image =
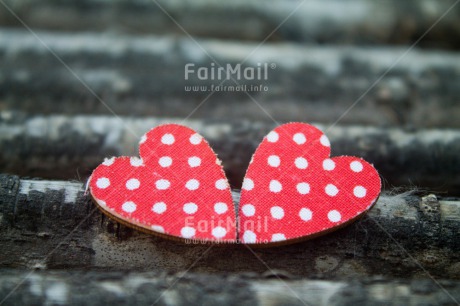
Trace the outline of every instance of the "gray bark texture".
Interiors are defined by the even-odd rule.
[[[264,136],[277,125],[273,123],[253,122],[239,120],[227,121],[205,120],[186,120],[162,118],[140,118],[96,116],[39,116],[29,117],[23,114],[1,112],[0,117],[0,167],[3,171],[25,176],[36,176],[53,179],[86,179],[93,169],[102,162],[104,158],[112,156],[138,156],[138,142],[142,134],[160,124],[171,122],[187,125],[197,130],[207,139],[222,161],[231,185],[235,188],[240,188],[242,180],[252,155]],[[389,190],[394,186],[416,187],[449,195],[460,195],[460,131],[451,129],[406,129],[357,126],[331,126],[323,124],[315,124],[330,137],[332,148],[332,156],[345,155],[359,156],[373,163],[383,178],[385,188]]]
[[[454,4],[455,0],[421,1],[413,0],[399,1],[395,0],[379,1],[353,0],[310,0],[305,2],[276,0],[262,6],[260,0],[240,0],[225,2],[214,0],[199,1],[187,0],[138,0],[134,1],[124,0],[95,0],[63,1],[43,0],[39,2],[31,0],[4,0],[10,9],[30,27],[54,30],[79,31],[109,31],[117,33],[168,34],[184,35],[180,28],[166,15],[165,11],[191,35],[195,37],[209,37],[225,39],[262,41],[269,36],[270,41],[286,41],[316,43],[357,44],[409,44],[414,42],[440,17]],[[430,31],[419,44],[423,46],[442,48],[458,48],[460,39],[459,17],[460,12],[459,8],[455,8],[444,17],[441,23]],[[23,26],[4,6],[0,6],[0,26]],[[284,26],[276,28],[282,21]]]
[[[243,275],[220,275],[193,273],[183,274],[172,274],[148,272],[65,272],[61,271],[47,272],[21,272],[6,270],[0,277],[0,301],[6,297],[2,305],[80,305],[84,306],[105,305],[117,306],[122,305],[210,305],[276,306],[289,305],[295,306],[356,305],[364,306],[389,305],[396,306],[419,305],[457,305],[456,300],[460,300],[460,281],[440,280],[437,285],[428,280],[391,280],[379,278],[351,279],[347,281],[279,279],[270,277],[260,278],[249,274]]]
[[[457,100],[460,95],[460,56],[455,52],[420,50],[414,49],[407,53],[408,47],[382,47],[368,48],[269,43],[259,46],[253,43],[207,40],[192,40],[187,37],[110,35],[106,33],[55,33],[35,31],[35,36],[28,31],[1,29],[0,34],[0,109],[57,114],[109,114],[168,117],[184,117],[192,113],[196,117],[231,120],[239,118],[272,122],[271,117],[278,121],[311,121],[332,123],[339,119],[341,123],[426,127],[460,127],[460,105]],[[261,67],[261,81],[254,75],[254,79],[232,74],[233,80],[226,80],[225,72],[218,80],[217,71],[219,65],[235,67],[242,62],[241,69]],[[207,80],[199,79],[198,69],[204,67],[208,73]],[[220,83],[224,86],[234,86],[234,91],[214,90]],[[194,73],[185,74],[185,64],[193,64]],[[260,85],[268,90],[253,91],[250,86]],[[235,89],[237,85],[246,86],[247,93]],[[212,63],[215,59],[215,77],[211,78]]]
[[[119,224],[104,216],[84,193],[82,183],[59,181],[21,180],[17,176],[1,175],[0,180],[0,231],[4,233],[0,237],[0,268],[44,269],[87,269],[107,271],[158,271],[176,273],[189,269],[194,272],[213,273],[264,273],[300,277],[332,279],[336,278],[380,276],[398,278],[439,278],[460,279],[460,242],[458,238],[460,227],[460,201],[453,199],[439,200],[433,195],[421,197],[414,194],[392,195],[384,194],[366,216],[347,227],[313,240],[280,247],[253,249],[243,245],[203,245],[172,241],[163,238],[150,236]],[[235,192],[236,202],[239,195]]]

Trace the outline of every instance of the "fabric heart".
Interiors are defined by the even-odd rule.
[[[184,126],[169,124],[156,127],[143,136],[140,142],[140,157],[123,157],[107,159],[95,169],[89,181],[89,187],[94,200],[105,213],[124,224],[152,233],[172,238],[191,239],[214,242],[257,244],[281,244],[288,240],[292,242],[312,237],[337,228],[354,219],[371,207],[376,200],[380,191],[380,179],[376,170],[362,159],[346,156],[330,158],[330,143],[326,136],[313,126],[302,123],[289,123],[278,127],[266,136],[254,155],[243,182],[239,210],[238,229],[229,185],[219,161],[207,142],[196,132]]]
[[[156,127],[143,136],[140,142],[140,157],[123,157],[107,159],[94,170],[89,182],[89,187],[94,200],[105,213],[124,224],[152,233],[171,237],[199,239],[205,241],[234,242],[236,238],[236,228],[235,211],[229,186],[219,161],[207,142],[196,132],[184,126],[173,124],[169,124]]]
[[[302,123],[289,123],[276,128],[266,136],[256,151],[247,171],[242,188],[239,211],[239,238],[245,244],[262,243],[281,243],[286,240],[300,240],[335,229],[354,219],[370,208],[379,195],[381,184],[378,173],[370,164],[359,158],[346,156],[330,158],[330,143],[327,137],[318,129],[310,125]]]

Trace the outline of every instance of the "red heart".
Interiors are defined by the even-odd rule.
[[[234,242],[236,237],[235,211],[228,182],[219,161],[207,142],[193,130],[183,126],[172,124],[168,124],[154,128],[142,137],[140,144],[140,159],[136,157],[122,157],[108,159],[95,169],[90,179],[89,187],[94,199],[104,212],[121,222],[149,232],[184,238],[191,238],[211,241]]]
[[[326,136],[313,126],[301,123],[290,123],[278,127],[266,136],[254,155],[243,183],[239,212],[239,240],[244,243],[281,243],[285,240],[299,240],[334,229],[352,220],[371,207],[376,200],[380,191],[380,179],[376,170],[364,160],[354,157],[343,156],[329,159],[330,145]],[[89,187],[95,200],[104,212],[121,222],[142,230],[171,237],[191,238],[217,242],[236,242],[236,227],[233,203],[228,183],[219,161],[207,142],[193,130],[180,125],[168,124],[153,129],[141,138],[140,151],[141,159],[134,157],[122,157],[109,159],[95,169],[90,179]]]
[[[359,158],[346,156],[330,158],[330,143],[326,136],[318,129],[310,125],[302,123],[289,123],[276,128],[266,136],[256,151],[246,174],[242,189],[239,211],[239,239],[244,243],[260,243],[281,242],[290,239],[300,239],[336,228],[357,217],[370,208],[379,195],[381,185],[379,175],[372,165]]]

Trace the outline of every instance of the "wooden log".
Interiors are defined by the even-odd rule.
[[[220,275],[191,273],[169,274],[150,272],[133,272],[129,273],[111,272],[96,272],[60,271],[48,272],[44,271],[22,272],[3,270],[0,279],[0,302],[4,299],[2,305],[82,305],[86,306],[99,305],[208,305],[316,305],[370,305],[457,305],[460,295],[460,281],[442,280],[438,281],[439,286],[426,279],[402,280],[392,280],[376,278],[337,280],[266,279],[249,275]],[[16,289],[17,284],[22,284]]]
[[[212,0],[200,1],[163,0],[149,1],[136,1],[84,0],[77,3],[48,0],[38,2],[30,0],[3,0],[26,24],[35,29],[39,28],[55,30],[82,31],[109,31],[117,33],[148,33],[186,35],[175,23],[176,22],[192,36],[209,37],[238,40],[252,40],[261,41],[267,38],[271,41],[289,41],[314,43],[371,44],[410,44],[420,37],[439,18],[454,4],[454,0],[402,1],[369,2],[365,0],[331,1],[311,0],[304,2],[274,0],[268,5],[259,0],[244,0],[225,2]],[[457,7],[443,17],[442,21],[433,28],[420,43],[423,46],[443,48],[459,48],[460,33],[458,23],[460,11]],[[22,27],[20,23],[3,4],[0,8],[0,25]],[[167,13],[175,19],[168,18]]]
[[[138,156],[138,143],[141,135],[153,127],[166,122],[173,122],[188,125],[203,134],[209,141],[222,161],[231,184],[235,188],[240,188],[250,158],[262,139],[276,125],[262,122],[236,121],[187,120],[173,119],[84,116],[41,116],[27,117],[23,114],[15,114],[3,112],[0,116],[3,120],[0,124],[0,167],[3,171],[25,176],[37,176],[56,179],[85,179],[91,172],[105,157],[126,155]],[[441,192],[445,195],[460,195],[460,155],[460,131],[440,129],[421,130],[354,126],[335,126],[331,128],[323,123],[316,126],[327,132],[332,144],[332,155],[355,155],[364,158],[375,165],[384,180],[384,185],[388,190],[395,186],[409,186]]]
[[[265,44],[259,47],[253,43],[198,40],[198,45],[188,39],[168,36],[118,36],[90,33],[59,33],[37,32],[40,41],[27,31],[0,30],[0,109],[57,114],[109,114],[168,117],[186,117],[192,113],[196,117],[231,120],[238,118],[271,122],[270,116],[279,121],[316,121],[333,124],[338,118],[344,124],[394,125],[424,127],[460,127],[460,105],[458,99],[460,92],[460,55],[452,52],[413,50],[404,56],[408,48],[374,48],[322,46],[290,44]],[[258,80],[254,71],[254,81],[233,75],[237,83],[227,79],[225,73],[211,80],[212,58],[224,67],[231,65],[232,69],[242,62],[241,69],[261,67],[262,80]],[[200,81],[197,70],[205,67],[209,78]],[[185,77],[185,64],[193,64],[194,72]],[[222,81],[224,86],[232,86],[233,91],[215,90]],[[236,85],[245,86],[252,99],[241,89],[237,92]],[[55,58],[56,54],[67,66]],[[349,109],[358,100],[357,106]]]
[[[286,246],[253,250],[243,245],[214,246],[177,242],[147,235],[128,228],[110,220],[101,213],[84,193],[83,183],[58,181],[20,180],[18,176],[2,175],[0,179],[0,242],[0,268],[76,269],[87,268],[110,271],[114,269],[126,271],[143,270],[179,272],[191,267],[191,271],[208,273],[223,272],[241,273],[246,272],[264,273],[269,269],[296,276],[326,278],[379,275],[402,278],[427,277],[460,279],[460,242],[457,238],[460,226],[460,200],[438,200],[434,195],[421,197],[414,194],[392,195],[384,194],[366,216],[351,225],[332,233],[313,240]]]

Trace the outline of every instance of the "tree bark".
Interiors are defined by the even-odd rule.
[[[460,92],[460,55],[452,52],[413,50],[407,54],[407,48],[377,48],[321,46],[290,44],[265,44],[261,46],[251,43],[199,40],[195,43],[189,39],[169,36],[117,36],[89,33],[84,34],[35,32],[39,40],[27,31],[0,30],[0,107],[4,109],[56,114],[109,114],[168,117],[185,117],[192,113],[195,117],[231,120],[240,117],[271,122],[271,117],[278,121],[310,121],[333,123],[340,118],[340,122],[346,124],[359,124],[428,127],[460,127],[460,106],[458,99]],[[224,72],[219,80],[216,70],[219,66],[235,68],[242,61],[240,79],[235,73],[229,81]],[[254,78],[245,78],[242,71],[247,68],[254,69]],[[206,68],[208,76],[202,80],[198,74],[199,68]],[[192,64],[193,73],[186,73],[185,64]],[[216,60],[214,78],[211,77],[212,60]],[[259,63],[261,76],[256,75]],[[221,84],[234,90],[221,88]]]
[[[223,305],[246,305],[250,306],[263,305],[316,305],[320,306],[331,305],[393,305],[397,306],[414,305],[456,305],[460,297],[460,282],[449,280],[438,281],[439,287],[428,280],[391,280],[379,278],[351,279],[347,281],[281,279],[256,278],[250,275],[220,275],[189,273],[172,274],[145,272],[141,273],[105,272],[66,272],[62,271],[48,272],[21,272],[5,270],[0,277],[0,302],[6,297],[2,305],[82,305],[86,306],[99,305]],[[22,285],[14,289],[18,282]],[[7,295],[14,290],[11,295]]]
[[[262,122],[236,121],[190,120],[147,118],[123,118],[91,116],[42,116],[28,117],[3,113],[0,125],[0,167],[3,171],[25,176],[36,176],[55,179],[85,179],[97,165],[101,163],[105,157],[126,155],[131,156],[138,156],[138,142],[142,134],[160,124],[170,122],[188,125],[203,134],[221,159],[231,184],[235,188],[239,189],[251,157],[261,140],[276,125]],[[420,130],[355,126],[333,126],[318,124],[319,128],[325,131],[332,143],[332,156],[345,155],[359,156],[374,164],[384,179],[384,186],[389,189],[395,186],[409,186],[441,192],[445,195],[460,195],[460,155],[460,131],[436,129]]]
[[[112,221],[103,215],[84,193],[82,183],[57,181],[21,180],[16,176],[3,175],[0,179],[1,188],[0,203],[1,222],[0,229],[4,234],[0,236],[0,268],[36,268],[51,269],[88,268],[102,270],[129,270],[177,272],[185,270],[197,261],[190,270],[196,272],[230,272],[234,273],[251,272],[262,273],[270,269],[297,276],[327,278],[379,275],[404,278],[411,277],[435,277],[460,279],[460,242],[457,238],[460,226],[460,201],[448,200],[439,200],[434,196],[420,197],[416,195],[383,195],[365,217],[347,227],[316,239],[287,246],[254,250],[244,245],[211,246],[207,245],[192,245],[143,234]],[[235,200],[239,200],[236,191]]]

